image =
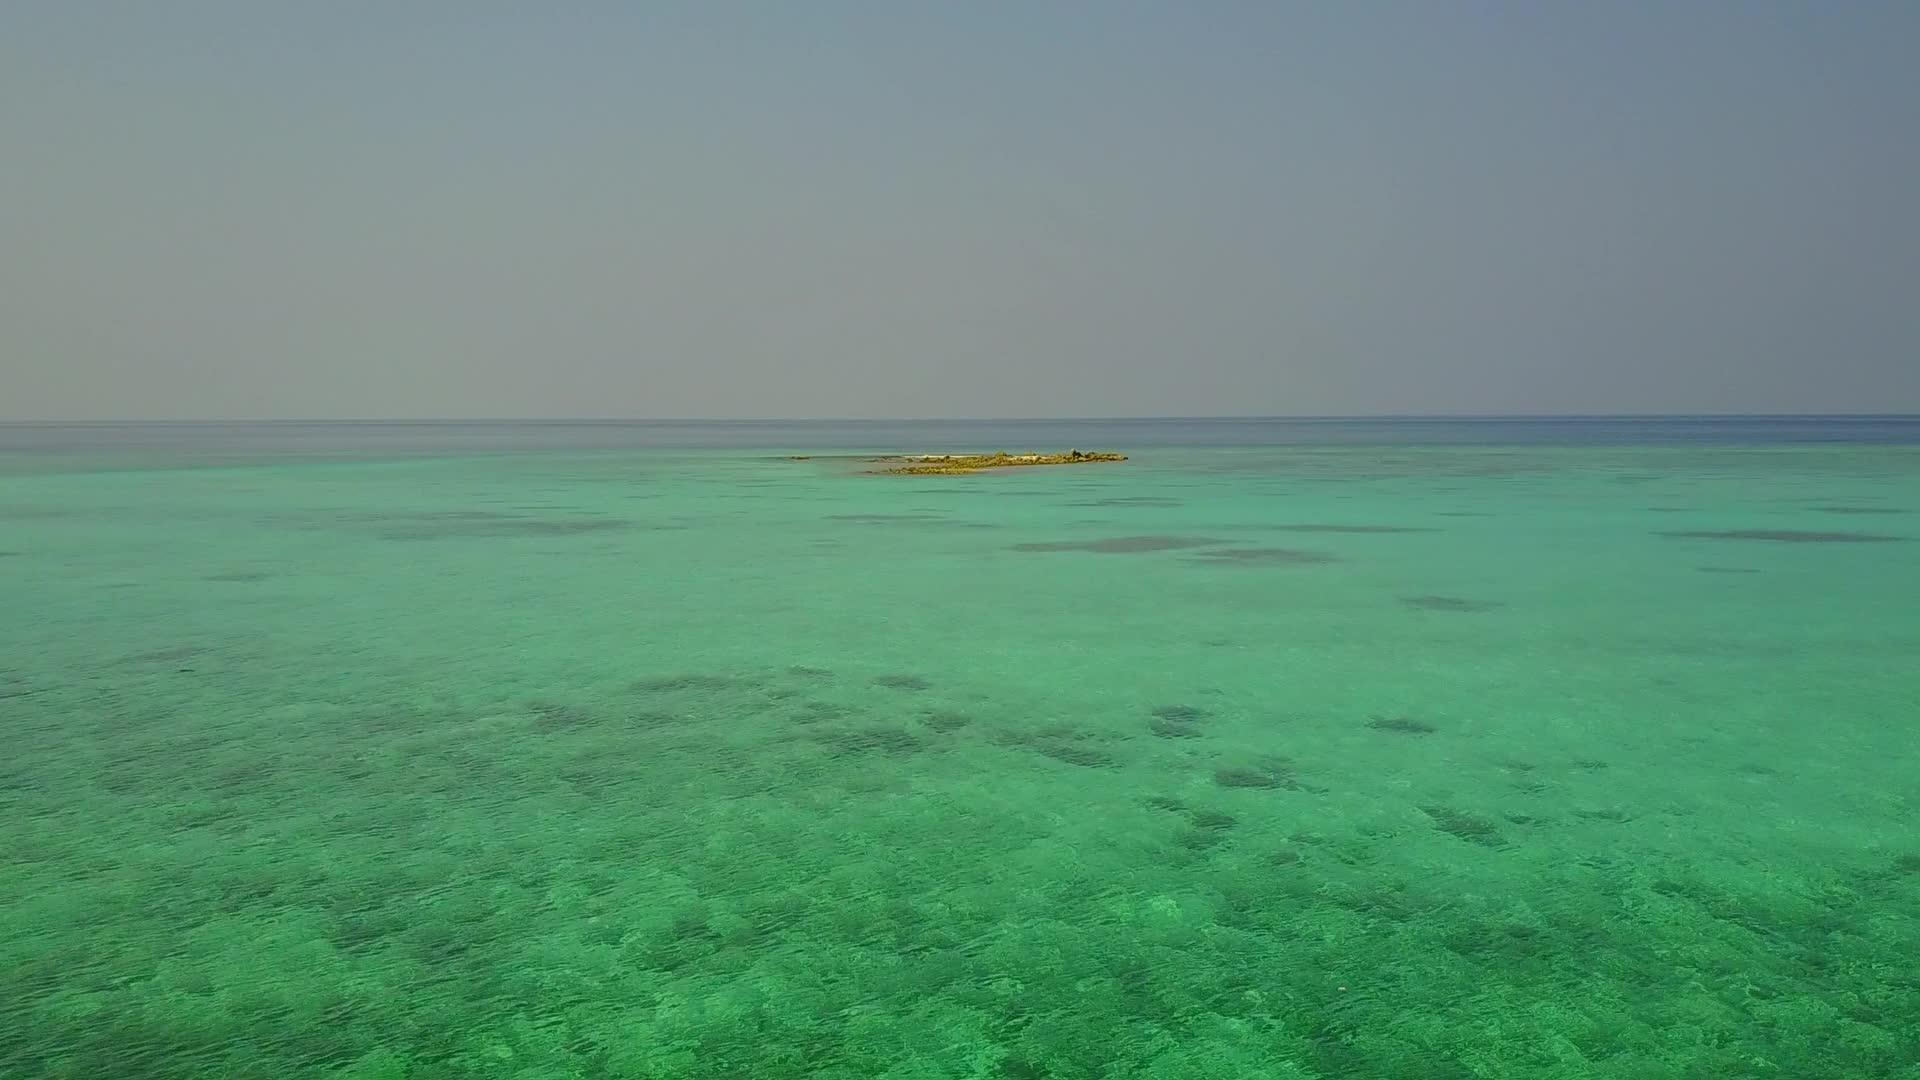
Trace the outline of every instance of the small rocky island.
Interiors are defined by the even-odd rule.
[[[880,472],[891,475],[955,475],[1010,468],[1126,461],[1126,454],[1106,452],[1084,452],[1074,449],[1065,453],[1049,454],[1030,453],[1016,454],[1001,452],[990,454],[931,454],[895,455],[874,459],[885,466]]]

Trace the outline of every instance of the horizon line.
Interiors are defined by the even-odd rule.
[[[1920,420],[1919,412],[1758,413],[1462,413],[1282,414],[1019,416],[861,416],[805,417],[754,416],[668,417],[453,416],[443,417],[218,417],[0,418],[0,425],[80,426],[85,425],[196,425],[239,424],[284,425],[319,424],[369,425],[384,424],[658,424],[662,425],[747,424],[1000,423],[1199,422],[1277,421],[1282,422],[1450,421],[1609,420]]]

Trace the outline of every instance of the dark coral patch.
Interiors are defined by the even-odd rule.
[[[926,715],[924,722],[929,729],[937,732],[946,733],[957,731],[970,725],[972,721],[970,717],[961,713],[950,711],[935,711]]]
[[[1220,831],[1233,828],[1239,823],[1239,819],[1233,815],[1218,811],[1206,810],[1194,810],[1189,815],[1189,819],[1195,828],[1212,831]]]
[[[880,753],[892,756],[906,756],[922,750],[925,744],[916,736],[906,729],[887,727],[868,727],[824,731],[814,736],[815,740],[835,756],[854,756],[872,753]]]
[[[565,535],[597,532],[630,528],[632,523],[618,519],[592,518],[590,519],[534,520],[517,523],[513,528],[498,530],[503,535]]]
[[[1233,548],[1203,551],[1195,554],[1190,561],[1216,565],[1304,565],[1325,564],[1341,561],[1331,553],[1295,549],[1270,547],[1266,548]]]
[[[1907,538],[1881,534],[1832,531],[1771,530],[1750,529],[1746,530],[1696,530],[1663,532],[1658,534],[1672,538],[1750,541],[1786,543],[1839,543],[1896,542]]]
[[[1036,752],[1051,759],[1076,766],[1094,768],[1112,767],[1118,763],[1113,756],[1100,749],[1073,742],[1072,741],[1038,741],[1030,747]]]
[[[1226,842],[1228,836],[1222,831],[1191,828],[1182,830],[1176,841],[1183,847],[1195,851],[1204,851]]]
[[[1192,738],[1199,737],[1204,733],[1198,724],[1192,721],[1156,717],[1149,721],[1149,730],[1151,734],[1163,738]]]
[[[1342,524],[1307,523],[1272,526],[1275,530],[1309,533],[1372,534],[1393,534],[1432,532],[1439,530],[1429,527],[1366,524]]]
[[[1214,771],[1214,781],[1218,786],[1229,788],[1301,790],[1301,785],[1288,764],[1276,760],[1252,766],[1223,766]]]
[[[636,680],[631,686],[632,690],[643,693],[669,693],[695,691],[718,691],[732,688],[739,685],[740,680],[725,676],[701,674],[682,674]]]
[[[1907,512],[1899,508],[1834,505],[1812,506],[1810,509],[1820,512],[1838,515],[1895,515]]]
[[[856,711],[851,707],[841,703],[818,701],[810,701],[803,704],[793,718],[796,722],[808,724],[843,718],[852,715]]]
[[[1377,717],[1369,721],[1367,726],[1375,730],[1402,734],[1425,735],[1436,733],[1438,729],[1429,723],[1405,716],[1396,717]]]
[[[543,701],[530,704],[529,709],[536,718],[536,726],[543,731],[558,731],[595,726],[600,721],[591,711],[564,703]]]
[[[1019,1056],[1010,1056],[1000,1062],[998,1075],[1001,1080],[1052,1080],[1055,1074],[1043,1066]]]
[[[875,685],[891,689],[916,692],[930,689],[932,684],[920,676],[909,674],[887,674],[876,677],[872,680]]]
[[[1182,500],[1177,498],[1156,496],[1122,496],[1067,503],[1070,507],[1139,507],[1172,508],[1184,505]]]
[[[1087,733],[1070,724],[1054,724],[1032,729],[1002,729],[992,732],[988,738],[997,745],[1009,747],[1032,748],[1043,743],[1057,741],[1081,741],[1087,737]]]
[[[382,539],[408,541],[433,540],[451,537],[493,537],[500,538],[581,534],[631,528],[633,522],[615,518],[543,518],[483,511],[448,511],[393,515],[361,515],[357,519],[394,525],[378,533]]]
[[[1428,594],[1400,597],[1401,604],[1424,610],[1470,613],[1496,610],[1504,605],[1497,602],[1441,595]]]
[[[949,519],[940,514],[930,513],[904,513],[898,514],[878,513],[827,514],[827,520],[850,523],[879,524],[946,523]]]
[[[1472,923],[1446,933],[1442,939],[1449,952],[1510,970],[1519,965],[1534,962],[1553,951],[1545,936],[1536,928],[1520,924]]]
[[[1155,535],[1109,538],[1095,540],[1022,543],[1013,545],[1012,550],[1026,552],[1085,552],[1109,554],[1144,553],[1191,549],[1219,545],[1225,541],[1209,538]]]
[[[1420,807],[1437,829],[1464,841],[1489,848],[1501,848],[1507,846],[1507,842],[1494,822],[1478,815],[1440,805],[1429,805]]]
[[[1183,704],[1173,704],[1156,707],[1152,711],[1153,716],[1164,719],[1185,722],[1194,722],[1204,719],[1210,715],[1209,711],[1200,707]]]

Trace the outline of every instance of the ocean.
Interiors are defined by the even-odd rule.
[[[1085,1078],[1920,1078],[1920,417],[1561,419],[0,424],[0,1077],[113,1078]],[[879,451],[1066,450],[1126,451],[1129,462],[958,476],[876,476],[865,457]]]

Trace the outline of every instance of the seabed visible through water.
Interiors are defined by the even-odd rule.
[[[1565,441],[1423,443],[1392,428],[1372,440],[1181,445],[1181,430],[1116,428],[1106,441],[1036,429],[1033,446],[1112,445],[1128,463],[950,476],[867,477],[831,455],[900,445],[651,446],[482,444],[367,451],[350,428],[292,450],[61,446],[0,457],[0,1075],[25,1078],[1096,1078],[1920,1078],[1920,727],[1920,442]]]

